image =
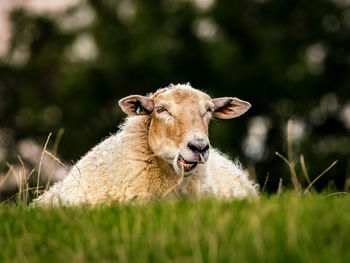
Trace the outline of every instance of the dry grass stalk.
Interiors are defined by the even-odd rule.
[[[37,196],[39,195],[39,191],[40,177],[42,164],[46,149],[49,141],[52,134],[51,132],[50,132],[45,143],[44,148],[41,155],[38,171],[37,184],[37,190],[36,194]]]
[[[55,173],[55,171],[51,172],[49,177],[48,178],[45,188],[44,187],[45,192],[49,189],[51,182],[52,179]]]
[[[350,193],[348,192],[336,192],[329,194],[321,198],[322,199],[324,199],[332,196],[339,195],[350,195]]]
[[[337,160],[335,161],[327,168],[319,175],[310,183],[306,189],[305,188],[304,194],[307,194],[309,190],[315,182],[327,172],[334,166],[335,166],[338,161]]]
[[[292,140],[292,136],[293,122],[292,120],[288,120],[287,127],[287,136],[288,152],[288,159],[290,163],[292,163],[294,162],[293,157],[293,153]]]
[[[293,158],[292,137],[292,129],[293,125],[292,120],[289,120],[288,123],[288,136],[287,134],[288,140],[288,159],[276,151],[275,154],[283,160],[288,166],[290,170],[291,175],[291,179],[294,187],[295,192],[299,193],[302,189],[302,188],[298,180],[297,175],[295,169],[295,164]],[[310,190],[312,186],[318,179],[332,168],[337,162],[337,161],[334,162],[318,176],[311,182],[310,179],[309,175],[306,168],[304,156],[300,154],[300,162],[303,174],[305,178],[308,183],[308,185],[304,192],[304,195],[309,194],[310,194]]]
[[[60,128],[55,139],[54,144],[53,142],[52,153],[55,157],[56,156],[58,149],[58,147],[60,143],[62,136],[64,132],[64,129],[62,128]]]
[[[18,177],[17,174],[14,174],[16,180],[19,188],[19,190],[14,196],[14,197],[17,196],[17,200],[19,204],[21,202],[28,203],[29,199],[29,191],[35,188],[30,188],[29,185],[28,181],[30,177],[34,174],[35,170],[36,169],[32,169],[27,175],[24,163],[21,157],[18,154],[18,159],[21,164],[22,168],[22,171],[20,171]]]
[[[346,192],[334,192],[336,193],[332,193],[325,196],[320,199],[324,199],[332,196],[339,195],[350,195],[350,193]]]
[[[261,193],[263,193],[265,190],[269,177],[269,172],[268,172],[266,177],[265,180]]]
[[[284,156],[277,152],[274,153],[283,160],[288,166],[291,174],[291,178],[294,189],[296,193],[299,193],[301,190],[301,185],[299,184],[295,170],[294,162],[292,163],[289,162]]]
[[[178,182],[171,187],[163,194],[162,198],[164,198],[170,193],[178,187],[179,187],[182,182],[184,178],[184,167],[181,167],[181,177]]]
[[[289,166],[289,162],[288,161],[283,155],[278,152],[275,152],[275,156],[276,155],[279,157]]]
[[[301,190],[301,186],[298,180],[297,175],[295,169],[295,165],[293,156],[293,152],[292,133],[293,124],[292,120],[289,120],[288,123],[288,137],[287,135],[288,141],[288,160],[290,172],[291,174],[291,179],[295,190],[298,194]]]
[[[29,188],[31,187],[29,187],[22,191],[23,192],[18,192],[8,198],[0,203],[0,206],[17,197],[23,193],[28,192],[29,194],[29,191],[36,190],[37,188],[37,186],[33,187]],[[24,200],[27,202],[28,202],[29,199]],[[40,188],[42,188],[41,186]]]
[[[277,195],[278,198],[281,194],[282,192],[282,178],[280,178],[278,186]]]
[[[250,178],[254,181],[256,182],[258,181],[255,165],[251,162],[249,162],[247,166],[247,170]]]
[[[45,149],[45,154],[49,155],[52,159],[53,159],[59,164],[67,171],[69,171],[69,170],[65,164],[61,161],[60,161],[58,157],[57,157],[53,154],[46,150]]]
[[[24,164],[24,163],[19,155],[17,155],[18,158],[21,164],[22,168],[22,173],[20,173],[19,180],[17,183],[18,183],[19,187],[19,191],[20,193],[24,192],[23,189],[24,186],[25,188],[26,180],[27,179],[25,175],[26,174],[26,170]],[[17,201],[21,201],[21,194],[18,195],[19,200]]]
[[[199,154],[201,161],[201,163],[206,164],[206,162],[202,154]]]
[[[50,153],[47,151],[45,151],[45,154],[48,154],[53,159],[57,162],[64,168],[67,170],[63,163],[56,157],[58,149],[59,144],[61,140],[64,130],[63,128],[60,128],[55,138],[52,149],[52,153]],[[45,191],[47,191],[50,185],[52,179],[56,172],[55,167],[53,162],[51,162],[50,166],[48,169],[50,175],[46,184]]]
[[[90,196],[86,193],[85,189],[82,185],[80,181],[82,174],[80,169],[78,165],[72,160],[71,161],[73,165],[73,166],[77,168],[79,174],[79,178],[78,179],[75,177],[73,177],[78,184],[78,185],[83,192],[83,193],[87,200],[91,199],[90,198]]]
[[[305,178],[309,185],[310,183],[311,185],[311,181],[308,174],[305,163],[304,156],[302,153],[300,156],[300,161],[303,173]]]
[[[19,155],[17,155],[18,158],[21,164],[22,168],[23,176],[24,174],[25,176],[26,172],[25,166],[23,161]]]
[[[14,167],[11,165],[7,163],[6,164],[9,168],[8,172],[1,178],[0,179],[0,187],[3,185],[9,176],[13,171]]]
[[[28,183],[29,177],[30,179],[35,172],[35,169],[32,169],[27,175],[25,165],[22,159],[19,155],[17,156],[23,170],[18,173],[14,174],[16,180],[18,185],[19,191],[14,195],[10,197],[7,201],[13,199],[14,197],[18,198],[17,202],[23,202],[27,203],[29,200],[29,191],[35,190],[37,197],[39,193],[39,189],[44,188],[41,186],[39,186],[40,182],[41,168],[42,168],[43,160],[45,154],[49,155],[51,158],[61,165],[64,169],[68,171],[68,168],[53,154],[46,150],[49,141],[52,134],[50,133],[48,136],[43,149],[40,160],[37,177],[37,186],[30,189],[30,184]],[[13,166],[7,163],[9,169],[5,176],[0,179],[0,188],[10,175],[13,174],[14,168]],[[60,129],[54,143],[53,150],[56,154],[64,129]],[[52,172],[45,189],[49,188],[48,187],[51,179],[55,172]],[[34,181],[34,176],[33,179]]]
[[[305,178],[309,185],[311,184],[311,183],[306,167],[304,157],[302,153],[300,156],[300,161],[303,174]],[[311,194],[309,190],[308,189],[307,194]]]
[[[32,188],[30,188],[28,181],[29,178],[34,174],[35,170],[36,169],[32,169],[28,175],[26,177],[24,182],[25,188],[25,194],[24,199],[27,204],[29,200],[29,190],[30,192]]]

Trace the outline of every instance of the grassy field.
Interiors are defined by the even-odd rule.
[[[103,206],[94,208],[85,207],[75,208],[54,208],[48,209],[36,208],[30,209],[24,206],[0,206],[0,262],[152,262],[350,262],[350,195],[336,195],[314,194],[308,197],[301,197],[292,193],[286,193],[279,196],[262,196],[259,200],[251,201],[246,200],[229,202],[209,199],[157,202],[143,204]]]

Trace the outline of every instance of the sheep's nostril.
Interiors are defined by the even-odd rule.
[[[208,144],[203,148],[202,152],[205,152],[209,150],[209,144]]]
[[[192,150],[194,152],[200,153],[204,153],[208,151],[209,149],[209,144],[207,143],[189,143],[188,146],[188,148]]]

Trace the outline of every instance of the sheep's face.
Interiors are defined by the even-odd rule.
[[[210,144],[208,136],[208,125],[212,117],[227,119],[236,117],[246,112],[250,107],[249,103],[236,98],[226,97],[213,99],[206,94],[187,85],[172,85],[168,88],[162,89],[158,91],[151,97],[147,97],[136,95],[127,97],[119,101],[119,103],[124,112],[130,115],[148,115],[151,119],[148,139],[151,150],[158,156],[172,165],[177,173],[187,176],[193,173],[197,168],[199,163],[203,163],[208,159]]]

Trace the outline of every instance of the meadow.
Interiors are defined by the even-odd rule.
[[[287,188],[283,187],[281,178],[276,194],[264,193],[268,180],[267,176],[259,198],[243,200],[222,200],[209,197],[193,198],[183,198],[179,200],[155,199],[148,203],[133,202],[125,204],[115,203],[108,205],[72,207],[52,207],[48,208],[28,206],[29,201],[40,192],[39,179],[35,188],[29,185],[29,178],[37,172],[33,170],[25,175],[16,195],[0,204],[0,262],[144,262],[334,262],[350,262],[350,194],[346,192],[317,192],[313,187],[317,180],[331,169],[337,162],[335,161],[311,181],[302,154],[299,159],[301,171],[294,169],[297,162],[293,157],[291,129],[293,123],[289,122],[288,151],[287,157],[276,153],[286,164],[289,170],[291,186]],[[41,155],[48,154],[56,161],[62,164],[59,159],[46,150],[50,134]],[[300,182],[302,177],[308,183],[305,188]],[[37,177],[40,177],[41,163],[40,161]],[[11,175],[12,165],[7,175]],[[25,168],[20,158],[23,168],[24,175]]]
[[[23,205],[9,205],[0,207],[0,262],[139,262],[350,262],[350,196],[346,194],[315,194],[305,197],[289,191],[280,195],[262,196],[257,200],[245,200],[227,201],[210,199],[153,202],[146,204],[138,203],[106,206],[69,208],[63,207],[46,209],[40,208],[29,208]]]

